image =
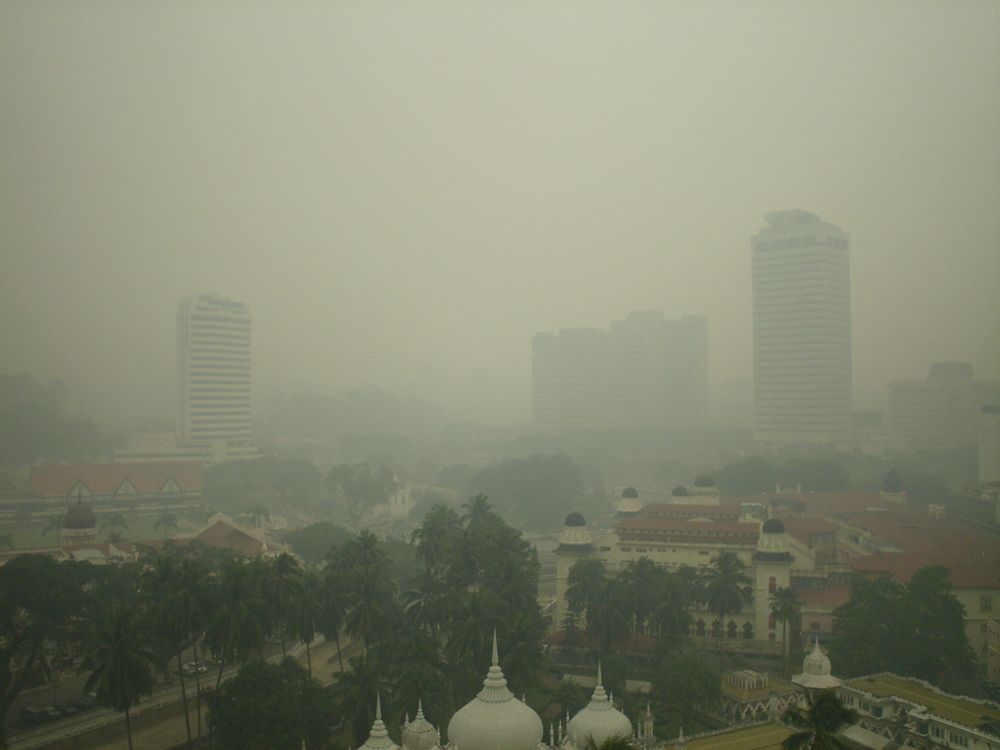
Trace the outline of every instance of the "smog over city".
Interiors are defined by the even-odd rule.
[[[1000,748],[1000,2],[563,2],[0,1],[0,748],[332,748],[492,750],[676,748],[771,748]]]

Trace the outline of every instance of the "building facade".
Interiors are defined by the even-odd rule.
[[[613,323],[610,330],[572,329],[536,334],[532,346],[532,392],[533,422],[537,428],[548,430],[663,428],[686,428],[704,423],[707,413],[707,318],[703,316],[684,316],[678,319],[667,319],[661,311],[639,311]]]
[[[180,300],[178,309],[177,324],[179,409],[178,424],[178,448],[200,450],[211,464],[234,458],[254,457],[258,453],[252,445],[251,395],[251,319],[246,304],[210,294],[203,294]]]
[[[982,405],[979,415],[978,434],[979,480],[981,484],[1000,483],[1000,405]]]
[[[898,380],[889,383],[889,402],[893,433],[901,444],[911,450],[952,448],[976,444],[982,407],[1000,404],[1000,382],[974,380],[972,364],[960,362],[941,362],[932,364],[926,380]]]
[[[754,387],[754,415],[755,437],[762,442],[782,444],[803,443],[839,443],[849,440],[851,429],[851,336],[849,238],[839,227],[822,221],[818,216],[798,209],[766,214],[766,225],[752,239]]]

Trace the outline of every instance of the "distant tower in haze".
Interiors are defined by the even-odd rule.
[[[246,304],[207,293],[182,299],[178,305],[177,323],[179,407],[178,436],[181,447],[203,450],[208,462],[215,463],[231,459],[257,456],[257,450],[251,446],[251,321]]]
[[[835,443],[849,439],[852,392],[851,328],[848,236],[839,227],[822,221],[818,216],[798,209],[766,214],[766,226],[752,238],[754,389],[754,423],[756,440],[772,443]]]

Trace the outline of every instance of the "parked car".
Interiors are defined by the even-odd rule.
[[[183,664],[182,669],[183,674],[187,676],[189,675],[202,674],[208,671],[208,667],[205,663],[198,661],[191,661]]]
[[[97,708],[98,704],[95,693],[86,693],[71,701],[71,705],[78,709],[81,712],[90,710]]]

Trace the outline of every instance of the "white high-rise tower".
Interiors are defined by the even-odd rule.
[[[178,437],[182,447],[200,449],[212,463],[230,459],[256,456],[257,452],[251,443],[251,323],[248,309],[245,304],[208,293],[180,300],[178,309],[177,324],[179,411]]]
[[[848,235],[836,226],[822,221],[818,216],[798,209],[766,214],[767,225],[752,238],[754,379],[754,414],[755,438],[766,443],[833,443],[848,440],[850,433],[851,389],[851,328]]]

